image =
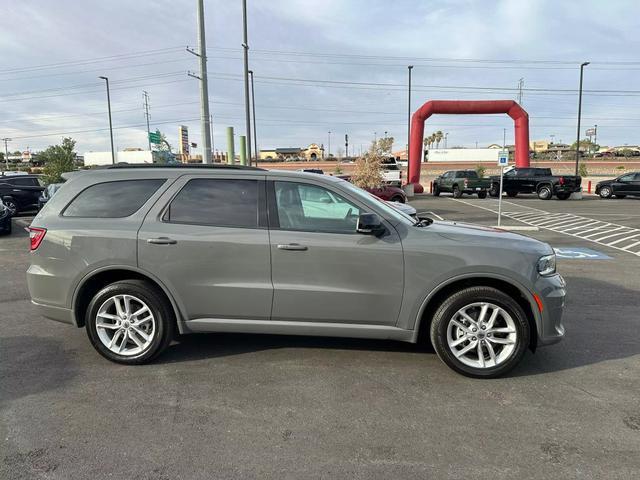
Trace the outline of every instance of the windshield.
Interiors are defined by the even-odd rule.
[[[346,181],[343,181],[339,184],[355,196],[366,202],[367,201],[375,200],[377,206],[383,210],[388,217],[409,225],[414,225],[417,223],[415,219],[404,213],[388,205],[382,200],[374,195]]]

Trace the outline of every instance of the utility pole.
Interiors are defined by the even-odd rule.
[[[8,142],[13,140],[10,138],[6,137],[1,140],[4,142],[5,146],[5,162],[6,168],[8,171],[9,166],[8,153]]]
[[[255,155],[255,165],[257,165],[259,158],[259,153],[257,143],[256,122],[255,103],[254,80],[254,74],[252,70],[248,70],[251,78],[251,101],[252,105],[253,125],[253,135]],[[251,158],[249,158],[249,165],[251,165]]]
[[[251,151],[251,120],[250,115],[249,92],[249,83],[248,52],[249,48],[248,41],[247,12],[247,5],[246,0],[243,0],[242,4],[243,12],[243,42],[242,46],[244,51],[244,78],[245,100],[246,131],[247,143],[247,154],[250,160],[252,156]]]
[[[112,120],[111,112],[110,95],[109,82],[108,77],[104,76],[99,76],[99,78],[105,80],[106,86],[108,106],[109,128],[110,132],[111,146],[112,160],[112,164],[115,164],[115,155],[113,135]]]
[[[518,84],[518,92],[519,90],[518,97],[518,104],[521,105],[522,105],[522,95],[524,83],[524,78],[520,78]]]
[[[591,62],[585,62],[580,65],[579,97],[578,109],[577,130],[576,150],[575,169],[575,176],[578,176],[579,164],[580,148],[579,144],[580,140],[580,134],[581,112],[582,97],[583,79],[583,73],[584,67],[589,65]]]
[[[149,151],[151,151],[151,144],[149,135],[150,133],[150,118],[149,113],[148,96],[148,92],[143,90],[144,105],[147,128],[147,136]]]
[[[187,51],[195,56],[199,57],[200,68],[200,72],[199,76],[188,72],[188,75],[199,80],[200,84],[200,110],[203,164],[208,164],[212,162],[211,155],[211,140],[210,121],[208,89],[207,68],[206,45],[204,17],[204,0],[197,0],[198,39],[198,53],[187,46]]]
[[[408,69],[408,105],[407,136],[407,148],[406,152],[407,156],[407,179],[410,175],[410,153],[409,155],[410,147],[410,136],[411,114],[411,77],[413,66],[409,64]]]
[[[331,132],[329,129],[328,134],[328,159],[331,155]]]
[[[444,145],[445,149],[447,148],[448,144],[448,134],[450,133],[446,132],[445,134],[444,141]]]
[[[348,134],[345,134],[345,158],[348,158]]]
[[[598,124],[594,125],[594,139],[593,143],[594,151],[595,153],[595,145],[597,145],[597,125]]]

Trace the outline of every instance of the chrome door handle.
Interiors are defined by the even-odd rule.
[[[164,245],[172,245],[177,243],[177,241],[173,239],[166,237],[159,237],[157,238],[151,238],[147,239],[147,243],[151,244]]]
[[[309,250],[307,246],[294,243],[291,244],[279,244],[278,243],[277,248],[281,250],[300,251],[304,251]]]

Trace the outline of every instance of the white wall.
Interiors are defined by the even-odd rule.
[[[482,148],[484,149],[429,149],[427,157],[427,162],[492,162],[497,163],[500,150],[498,149]]]

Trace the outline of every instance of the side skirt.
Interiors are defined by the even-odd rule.
[[[390,326],[333,323],[284,321],[227,319],[200,318],[183,322],[184,333],[211,332],[220,332],[291,335],[322,336],[381,339],[388,339],[415,343],[413,331]]]

